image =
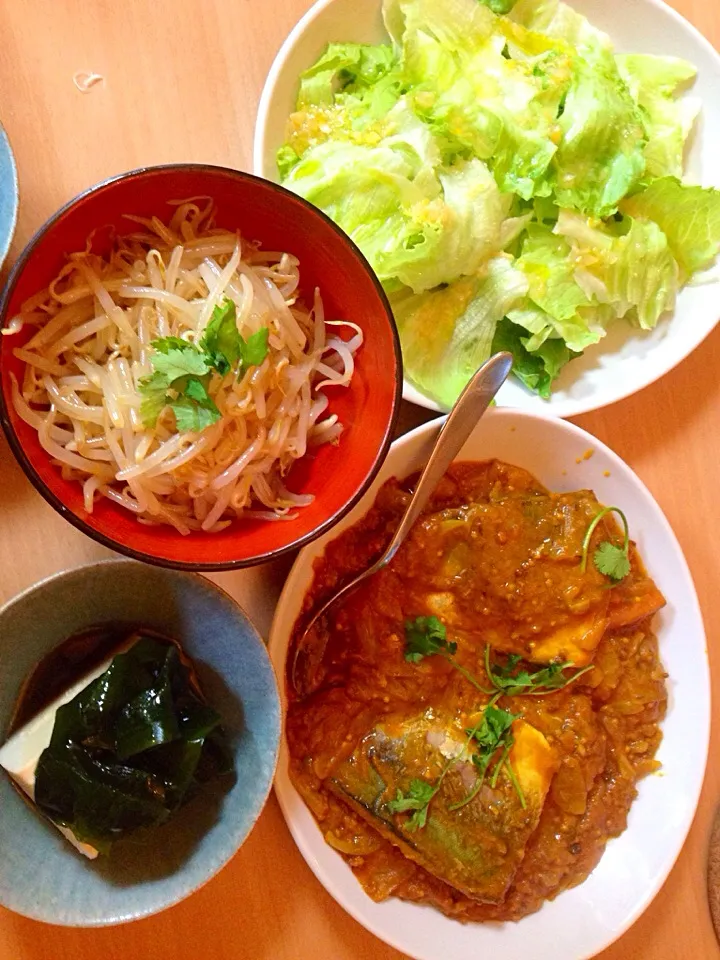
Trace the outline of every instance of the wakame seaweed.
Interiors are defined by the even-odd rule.
[[[127,652],[116,655],[107,670],[57,711],[51,741],[40,757],[36,771],[35,800],[40,809],[56,823],[71,828],[76,837],[106,853],[112,841],[137,828],[163,823],[195,792],[200,784],[233,771],[232,759],[226,746],[218,714],[202,700],[192,685],[190,670],[182,661],[176,646],[143,634]]]

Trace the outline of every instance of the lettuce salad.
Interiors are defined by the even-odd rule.
[[[422,392],[444,406],[452,404],[473,372],[494,350],[507,349],[515,356],[514,374],[532,391],[549,398],[553,380],[570,360],[603,338],[609,325],[623,318],[643,330],[652,330],[693,274],[710,266],[720,247],[720,191],[683,184],[683,151],[701,105],[682,93],[697,73],[692,65],[672,57],[615,54],[610,39],[559,0],[384,0],[383,12],[391,43],[380,45],[334,43],[301,78],[299,97],[277,159],[281,182],[325,211],[357,242],[389,294],[400,332],[406,377]]]

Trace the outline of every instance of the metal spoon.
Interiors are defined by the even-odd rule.
[[[300,696],[307,696],[318,687],[318,667],[324,654],[329,637],[326,630],[322,636],[318,628],[320,622],[338,602],[348,597],[363,581],[381,570],[390,563],[421,513],[437,485],[483,415],[511,371],[513,359],[509,353],[498,353],[482,365],[470,381],[456,402],[440,430],[432,453],[417,483],[412,498],[388,547],[375,563],[346,584],[315,612],[295,646],[290,676],[294,688]]]

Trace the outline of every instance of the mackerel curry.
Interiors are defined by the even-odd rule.
[[[317,665],[320,687],[307,699],[297,699],[290,684],[287,726],[292,780],[316,818],[327,842],[342,854],[371,898],[379,901],[391,896],[431,905],[462,921],[518,920],[567,887],[581,883],[600,859],[608,839],[623,832],[639,778],[654,770],[666,703],[665,676],[649,621],[665,600],[647,575],[632,543],[629,550],[630,572],[618,583],[603,575],[592,560],[600,542],[622,543],[619,528],[608,514],[597,523],[589,545],[589,562],[582,564],[584,537],[602,508],[591,491],[551,494],[526,471],[497,461],[454,464],[390,567],[368,580],[329,618],[327,643]],[[408,502],[414,478],[387,482],[366,517],[330,544],[316,566],[313,585],[296,626],[295,642],[310,612],[340,584],[372,563],[386,546]]]

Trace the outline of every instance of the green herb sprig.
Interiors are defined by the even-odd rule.
[[[454,764],[465,759],[471,746],[478,748],[470,757],[479,775],[478,781],[471,792],[459,802],[447,807],[451,811],[459,809],[473,800],[483,785],[489,767],[498,750],[502,749],[502,753],[493,770],[491,781],[492,789],[496,787],[500,773],[505,770],[519,798],[522,808],[526,807],[525,797],[508,759],[513,744],[512,723],[520,717],[496,706],[496,700],[502,695],[498,692],[484,709],[480,718],[473,728],[466,730],[467,738],[460,753],[446,761],[437,779],[432,783],[416,778],[411,780],[406,793],[398,788],[395,799],[388,802],[388,809],[393,813],[413,811],[412,816],[405,822],[405,829],[412,832],[426,826],[430,803],[439,791],[447,774]]]
[[[582,675],[593,669],[592,665],[579,670],[571,676],[565,676],[564,671],[574,666],[572,661],[551,664],[533,672],[515,669],[523,657],[516,654],[508,655],[504,665],[491,663],[491,648],[486,644],[485,653],[485,667],[487,675],[495,689],[507,696],[543,696],[565,688],[576,681]]]
[[[466,731],[467,738],[459,754],[447,759],[437,779],[432,783],[419,779],[414,779],[410,782],[407,793],[398,788],[395,799],[388,802],[388,809],[393,813],[403,812],[413,810],[413,815],[408,820],[405,825],[406,830],[413,831],[424,828],[427,820],[429,806],[432,800],[439,791],[444,780],[451,767],[466,756],[468,749],[476,736],[483,730],[488,729],[488,723],[498,722],[491,717],[490,721],[486,720],[487,711],[495,708],[492,700],[485,709],[481,717],[473,728]],[[505,715],[505,710],[499,712]]]
[[[480,748],[471,756],[478,775],[478,780],[470,793],[460,801],[447,808],[452,811],[462,808],[475,798],[484,784],[489,766],[499,750],[503,750],[494,768],[490,783],[491,787],[495,789],[501,772],[505,770],[518,796],[522,809],[526,808],[525,796],[509,761],[509,754],[515,741],[512,731],[512,723],[521,716],[497,707],[492,701],[485,709],[480,726],[472,731],[468,731]]]
[[[629,553],[629,528],[627,519],[624,513],[620,508],[612,506],[602,508],[590,523],[583,542],[580,569],[584,573],[587,567],[590,545],[593,533],[600,522],[608,515],[614,512],[620,516],[624,527],[624,541],[622,547],[609,541],[604,541],[598,545],[593,556],[593,561],[598,571],[616,584],[622,581],[630,572],[631,567]]]
[[[222,303],[215,307],[200,344],[210,363],[219,373],[224,374],[239,364],[239,376],[250,366],[262,364],[268,352],[268,340],[269,332],[267,328],[262,328],[249,336],[246,341],[238,331],[235,302],[226,298]]]
[[[405,622],[405,660],[416,664],[420,662],[426,657],[436,655],[444,658],[470,683],[479,691],[490,696],[494,691],[484,688],[470,672],[455,660],[455,654],[457,650],[457,644],[447,640],[447,632],[443,623],[435,616],[425,617],[421,616]]]
[[[405,828],[412,832],[426,826],[429,804],[438,791],[446,770],[444,769],[439,779],[435,785],[431,784],[426,781],[416,778],[410,781],[407,794],[398,788],[396,798],[388,803],[388,809],[394,813],[414,811],[412,816],[406,821]]]
[[[475,727],[466,731],[468,738],[460,754],[448,760],[434,784],[417,778],[410,781],[407,792],[398,789],[395,797],[387,806],[392,813],[414,811],[405,828],[412,831],[425,827],[430,802],[438,792],[447,773],[454,763],[466,756],[471,745],[475,747],[471,760],[478,774],[477,782],[469,794],[447,809],[454,810],[462,808],[476,797],[486,780],[493,761],[502,750],[492,769],[490,784],[494,790],[500,776],[504,771],[518,795],[522,808],[526,809],[526,800],[521,786],[509,760],[509,754],[515,742],[511,726],[520,716],[495,705],[501,696],[542,696],[564,689],[594,667],[589,665],[568,677],[563,671],[574,666],[572,661],[547,665],[533,672],[517,668],[523,658],[516,654],[508,655],[504,664],[492,664],[490,644],[485,646],[484,667],[493,689],[484,688],[473,675],[454,659],[458,644],[448,640],[445,626],[436,616],[414,618],[405,622],[405,660],[418,664],[427,656],[442,656],[470,683],[479,691],[492,697]]]
[[[572,661],[549,665],[532,672],[515,669],[523,657],[516,654],[508,655],[505,665],[491,664],[491,648],[487,644],[485,650],[485,671],[493,689],[482,686],[473,674],[457,662],[454,656],[457,650],[457,644],[447,640],[446,628],[436,616],[414,618],[405,622],[405,659],[409,662],[418,663],[428,656],[442,656],[470,683],[478,690],[487,695],[495,695],[498,691],[506,696],[525,695],[541,696],[561,690],[578,679],[582,675],[592,669],[590,665],[570,676],[565,676],[564,671],[574,666]]]
[[[181,432],[199,432],[217,421],[221,415],[208,390],[213,373],[224,375],[235,369],[239,378],[249,366],[261,364],[268,352],[268,330],[264,327],[245,340],[237,329],[236,307],[232,300],[226,299],[216,306],[199,344],[190,343],[178,337],[170,336],[151,341],[154,352],[151,356],[152,374],[140,380],[139,391],[142,399],[140,413],[144,426],[153,427],[164,409],[169,406],[175,415],[177,429]]]

